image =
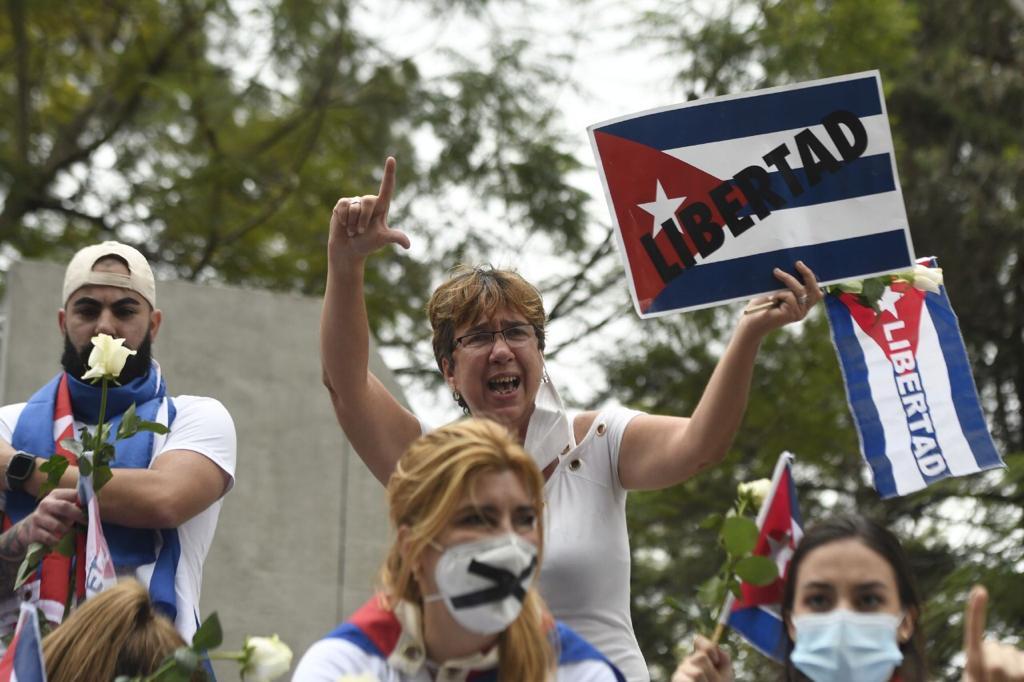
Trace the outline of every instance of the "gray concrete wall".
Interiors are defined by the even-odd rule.
[[[318,340],[320,300],[291,295],[172,281],[157,283],[157,302],[165,318],[154,348],[172,394],[208,395],[223,401],[233,416],[238,436],[237,483],[225,500],[216,536],[205,566],[201,606],[204,616],[217,610],[225,629],[225,649],[240,646],[244,635],[278,634],[291,645],[297,657],[372,594],[375,576],[389,540],[383,490],[345,441],[321,383]],[[5,325],[0,360],[0,398],[3,404],[23,401],[58,371],[62,341],[56,324],[64,266],[23,261],[12,266],[6,276]],[[400,399],[402,395],[373,351],[374,370]],[[233,667],[217,666],[221,679],[236,679]]]

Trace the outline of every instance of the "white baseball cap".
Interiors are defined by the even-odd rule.
[[[85,247],[76,253],[67,266],[63,286],[63,300],[65,304],[73,293],[83,286],[91,285],[112,286],[132,290],[144,297],[155,310],[155,280],[148,261],[138,250],[128,245],[114,241],[106,241],[101,243]],[[128,264],[129,274],[98,271],[92,269],[97,261],[108,256],[117,256]]]

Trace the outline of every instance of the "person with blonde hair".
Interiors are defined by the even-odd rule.
[[[167,656],[186,644],[172,621],[155,610],[145,587],[135,580],[125,579],[86,602],[43,639],[43,654],[48,682],[111,681],[122,675],[131,677],[148,675],[156,671]],[[203,671],[197,670],[190,679],[199,682],[206,679]]]
[[[507,682],[583,681],[608,682],[625,679],[611,663],[569,628],[552,620],[534,584],[543,549],[543,479],[536,465],[503,427],[489,420],[469,419],[442,428],[416,439],[399,461],[386,489],[395,537],[380,573],[381,591],[344,623],[306,652],[293,675],[296,682],[334,682],[343,674],[367,674],[387,682],[425,682],[431,680],[501,680]]]
[[[615,406],[568,415],[544,365],[546,315],[540,292],[516,272],[488,267],[460,267],[434,291],[428,307],[435,359],[456,403],[468,414],[492,419],[508,428],[544,472],[549,552],[540,574],[540,589],[554,613],[605,653],[632,681],[645,682],[650,676],[633,630],[630,611],[630,553],[625,511],[627,490],[662,489],[683,482],[724,459],[743,419],[759,344],[770,331],[803,318],[822,297],[812,270],[798,260],[794,276],[776,267],[773,273],[785,291],[754,300],[749,313],[742,316],[691,417],[653,415]],[[382,483],[387,481],[402,451],[426,429],[369,370],[369,329],[363,282],[366,257],[392,244],[410,247],[408,235],[387,225],[388,211],[395,187],[395,159],[387,159],[379,194],[338,199],[329,223],[327,283],[321,322],[323,377],[341,427],[361,459]]]

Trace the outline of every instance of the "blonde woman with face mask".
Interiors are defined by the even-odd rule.
[[[923,682],[928,679],[923,645],[919,625],[922,608],[909,563],[898,539],[887,529],[863,517],[854,515],[834,518],[817,524],[804,535],[792,558],[783,594],[782,616],[786,625],[785,664],[781,679],[788,681],[837,682]],[[966,663],[963,682],[1024,682],[1024,654],[1011,646],[983,641],[985,596],[983,588],[974,588],[965,616],[965,643]],[[679,665],[671,682],[729,682],[735,678],[728,653],[699,636],[693,653]]]
[[[381,592],[325,638],[313,645],[300,661],[293,679],[299,682],[334,682],[342,675],[367,674],[382,682],[418,682],[459,680],[521,682],[569,681],[612,682],[624,680],[616,668],[584,640],[551,618],[534,585],[542,554],[542,476],[533,461],[502,427],[488,420],[469,419],[438,429],[416,440],[401,458],[386,488],[395,538],[381,572]]]

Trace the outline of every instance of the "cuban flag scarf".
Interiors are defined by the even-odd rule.
[[[102,386],[89,384],[61,372],[29,399],[20,416],[12,438],[12,447],[47,459],[54,453],[64,455],[72,465],[77,465],[75,456],[60,446],[60,440],[74,436],[74,420],[87,424],[97,424]],[[148,590],[154,604],[173,620],[177,614],[174,580],[180,549],[176,529],[138,529],[103,522],[103,532],[116,567],[128,569],[156,562]],[[51,622],[59,623],[63,617],[65,606],[86,596],[86,535],[80,532],[76,538],[76,557],[65,557],[53,552],[45,558],[39,574],[39,605]],[[167,406],[167,425],[171,427],[175,414],[173,401],[166,396],[166,385],[155,361],[147,374],[123,385],[108,387],[106,419],[111,423],[111,435],[116,434],[123,413],[134,403],[139,418],[155,422],[166,398]],[[141,431],[134,436],[115,442],[116,456],[110,465],[114,468],[148,468],[153,454],[153,433]],[[3,528],[21,520],[35,509],[36,499],[23,492],[8,492]],[[73,594],[70,583],[72,574],[75,578]]]

